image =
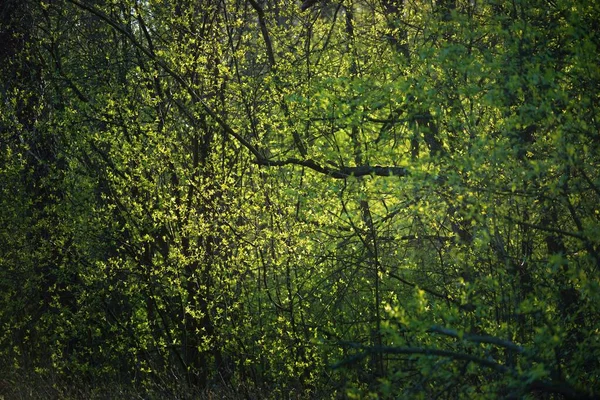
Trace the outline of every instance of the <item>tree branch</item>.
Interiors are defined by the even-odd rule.
[[[566,236],[572,237],[583,241],[587,241],[589,239],[584,236],[580,234],[576,233],[553,228],[529,223],[508,217],[506,217],[507,220],[522,226],[524,226],[543,231],[555,233]]]
[[[456,360],[471,362],[503,374],[511,374],[523,380],[527,375],[521,375],[517,376],[515,370],[491,360],[477,357],[472,355],[445,350],[417,347],[402,347],[380,346],[370,347],[364,346],[358,343],[348,342],[339,344],[350,348],[361,349],[362,351],[331,366],[332,369],[337,369],[360,361],[372,354],[392,354],[415,355],[444,357]],[[538,391],[553,394],[559,394],[563,396],[567,399],[577,400],[581,399],[585,400],[598,398],[591,392],[584,392],[563,381],[549,381],[535,380],[525,385],[526,391],[532,392]]]
[[[108,24],[129,40],[131,44],[137,48],[152,60],[166,72],[170,76],[185,89],[195,102],[199,104],[206,113],[229,135],[235,138],[242,146],[246,148],[258,159],[264,158],[257,148],[227,124],[202,98],[184,79],[148,49],[137,41],[135,37],[120,24],[101,11],[92,6],[80,2],[76,0],[66,0],[74,5],[93,14]]]
[[[450,329],[446,328],[437,326],[433,326],[427,331],[434,333],[436,333],[452,337],[469,341],[476,343],[482,343],[493,344],[507,349],[519,353],[524,353],[524,348],[510,341],[487,335],[477,335],[465,333],[466,334],[460,335],[457,331]]]
[[[472,362],[505,374],[511,372],[511,369],[503,365],[493,361],[476,357],[472,355],[445,350],[417,347],[400,347],[382,346],[368,347],[357,344],[351,347],[361,348],[363,351],[351,357],[332,365],[333,370],[359,361],[371,354],[380,354],[378,353],[391,354],[418,355],[445,357],[457,360]]]
[[[389,271],[383,271],[389,276],[397,280],[406,285],[414,288],[418,288],[433,296],[441,299],[455,305],[461,309],[467,311],[473,311],[474,307],[472,304],[462,304],[458,301],[446,295],[427,288],[426,287],[422,287],[413,282],[411,282]]]
[[[313,6],[313,5],[317,3],[318,0],[305,0],[301,6],[300,5],[300,9],[302,12]]]
[[[306,167],[318,172],[332,177],[338,179],[345,179],[351,177],[360,177],[368,175],[381,176],[396,176],[401,177],[406,176],[410,173],[406,168],[395,166],[372,166],[366,165],[351,167],[343,167],[338,169],[334,169],[321,165],[313,160],[309,159],[305,159],[289,158],[285,160],[271,160],[264,158],[260,158],[254,161],[257,165],[272,166],[277,166],[298,165]]]
[[[256,11],[258,15],[258,19],[261,31],[266,48],[268,59],[272,69],[275,65],[275,60],[272,42],[269,35],[265,20],[263,8],[254,0],[249,0],[249,2]]]
[[[565,382],[543,381],[537,380],[530,383],[526,388],[530,391],[535,391],[553,394],[559,394],[570,400],[589,400],[598,399],[597,393],[586,393],[576,388]]]
[[[206,114],[210,116],[223,130],[227,134],[234,138],[254,156],[256,165],[271,166],[300,165],[337,179],[345,179],[352,176],[357,177],[368,175],[385,176],[407,176],[409,171],[405,168],[394,166],[370,166],[366,165],[354,167],[345,167],[338,169],[333,169],[323,166],[312,160],[291,158],[284,160],[269,160],[259,150],[221,118],[184,79],[162,60],[158,58],[154,52],[144,46],[122,25],[95,7],[76,0],[67,0],[79,8],[89,12],[104,21],[129,40],[132,45],[138,49],[153,61],[188,92],[194,102],[200,105]],[[257,2],[251,1],[257,6]],[[259,6],[258,10],[262,10]]]

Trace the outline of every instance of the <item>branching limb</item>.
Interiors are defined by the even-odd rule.
[[[397,280],[406,285],[414,288],[418,288],[433,296],[448,302],[455,305],[461,309],[468,311],[472,311],[472,305],[468,304],[462,304],[456,300],[452,298],[447,295],[440,293],[428,288],[420,286],[413,282],[411,282],[389,271],[385,271],[386,274],[392,278]]]
[[[141,51],[153,61],[186,90],[195,102],[200,105],[205,112],[229,135],[235,138],[242,146],[246,148],[258,159],[263,158],[262,154],[258,150],[258,149],[226,123],[202,98],[185,80],[184,78],[177,73],[164,62],[157,57],[148,49],[140,43],[137,40],[132,34],[119,23],[101,11],[92,6],[86,4],[75,0],[67,0],[71,3],[78,7],[91,13],[104,21],[128,39],[132,45]]]
[[[468,354],[445,350],[419,347],[402,347],[380,346],[370,347],[364,346],[358,343],[346,342],[342,342],[342,346],[361,350],[360,352],[337,363],[330,367],[334,369],[338,369],[361,361],[371,354],[390,354],[417,355],[441,357],[449,358],[454,360],[470,362],[474,363],[502,374],[510,374],[520,380],[527,379],[526,375],[519,374],[513,369],[489,359],[485,359]],[[542,392],[552,394],[560,394],[565,398],[571,400],[589,400],[598,398],[593,393],[589,393],[576,388],[564,381],[544,380],[535,380],[524,385],[526,392]],[[505,341],[495,341],[495,344],[503,343],[505,345],[509,344]],[[442,328],[437,330],[443,331],[447,333],[453,333]],[[475,335],[470,338],[473,339]]]
[[[472,362],[504,374],[512,372],[511,369],[494,361],[477,357],[472,355],[445,350],[419,347],[402,347],[382,346],[368,347],[355,344],[353,347],[361,348],[362,352],[339,362],[333,365],[332,368],[336,369],[359,361],[371,354],[381,354],[379,353],[390,354],[417,355],[445,357],[457,360]]]
[[[155,53],[139,42],[124,26],[93,6],[76,0],[67,0],[72,4],[98,17],[129,40],[132,45],[143,53],[186,90],[195,103],[199,104],[207,115],[211,117],[221,128],[227,134],[234,138],[254,156],[256,165],[273,166],[300,165],[337,179],[344,179],[352,176],[357,177],[368,175],[385,176],[407,176],[409,171],[405,168],[396,166],[370,166],[366,165],[354,167],[345,167],[338,169],[333,169],[323,166],[312,160],[291,158],[284,160],[271,160],[267,158],[251,143],[221,118],[183,78],[161,59],[157,57]]]
[[[345,179],[351,177],[359,177],[368,175],[381,176],[394,176],[403,177],[408,175],[409,171],[405,167],[391,166],[372,166],[366,165],[351,167],[344,167],[337,169],[326,167],[310,159],[305,159],[289,158],[285,160],[271,160],[264,158],[254,160],[257,165],[274,166],[300,165],[311,169],[315,171],[332,177],[338,179]]]
[[[484,343],[496,345],[518,353],[524,353],[524,348],[510,341],[487,335],[477,335],[465,333],[466,334],[460,335],[457,331],[450,329],[442,327],[436,326],[432,326],[428,331],[432,333],[436,333],[476,343]]]
[[[257,13],[262,36],[265,43],[268,59],[272,69],[275,65],[275,60],[273,48],[269,33],[266,24],[263,8],[254,0],[249,0],[249,2],[254,9]]]
[[[587,241],[589,239],[584,236],[580,234],[550,227],[533,224],[508,217],[507,220],[516,224],[538,230],[555,233],[562,235],[571,237],[576,238],[583,241]]]

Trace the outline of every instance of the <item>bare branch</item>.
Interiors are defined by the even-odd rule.
[[[467,311],[473,311],[474,307],[472,304],[462,304],[456,300],[446,295],[427,288],[426,287],[422,287],[413,282],[411,282],[389,271],[383,271],[389,276],[397,280],[406,285],[414,288],[418,288],[433,296],[441,299],[447,302],[455,305],[461,309]]]
[[[366,165],[351,167],[343,167],[338,169],[334,169],[321,165],[313,160],[309,159],[305,159],[289,158],[285,160],[271,160],[264,158],[255,160],[255,164],[269,166],[278,166],[297,165],[304,166],[318,172],[332,177],[338,179],[345,179],[351,177],[359,177],[368,175],[381,176],[396,176],[401,177],[406,176],[410,173],[406,168],[395,166],[372,166]]]
[[[466,334],[460,335],[457,331],[450,329],[446,328],[437,326],[433,326],[427,331],[434,333],[436,333],[452,337],[469,341],[476,343],[482,343],[493,344],[507,349],[519,353],[524,353],[524,348],[510,341],[487,335],[477,335],[465,333]]]
[[[519,225],[524,226],[543,231],[555,233],[562,235],[571,237],[576,238],[583,241],[588,241],[589,239],[584,236],[580,234],[559,229],[557,229],[540,225],[534,224],[529,223],[508,217],[506,219],[510,221]]]
[[[472,362],[504,374],[512,372],[510,368],[491,360],[481,358],[468,354],[454,352],[446,350],[417,347],[397,347],[385,346],[367,347],[356,343],[353,347],[364,350],[354,356],[341,361],[333,365],[332,368],[336,369],[359,361],[371,354],[381,354],[379,353],[390,354],[419,355],[445,357],[457,360]]]
[[[249,0],[249,2],[256,11],[258,15],[258,18],[261,31],[266,48],[267,54],[271,68],[275,66],[276,61],[275,60],[272,42],[269,35],[265,20],[263,8],[254,0]]]
[[[311,7],[315,4],[316,4],[318,0],[305,0],[301,6],[300,5],[300,10],[303,11],[304,11]]]

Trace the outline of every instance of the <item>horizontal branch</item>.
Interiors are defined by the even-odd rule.
[[[538,230],[555,233],[560,235],[572,237],[583,241],[587,241],[590,239],[580,234],[559,229],[549,227],[535,224],[533,224],[508,217],[506,217],[507,220],[516,224]]]
[[[461,309],[465,311],[473,311],[475,307],[471,304],[462,304],[458,301],[452,298],[448,295],[440,293],[426,287],[420,286],[413,282],[411,282],[389,271],[384,271],[388,276],[392,278],[397,280],[406,285],[414,288],[418,288],[429,294],[433,296],[441,299],[447,302],[455,305]]]
[[[433,326],[427,331],[440,334],[477,343],[482,343],[493,344],[507,349],[519,353],[524,353],[524,348],[510,341],[487,335],[477,335],[465,333],[466,334],[460,335],[457,331],[450,329],[446,328],[437,326]]]
[[[515,370],[492,360],[480,358],[469,354],[455,352],[446,350],[418,347],[401,347],[381,346],[367,347],[358,343],[346,342],[342,342],[341,346],[363,350],[362,351],[331,366],[334,370],[360,361],[372,354],[392,354],[417,355],[443,357],[461,361],[471,362],[503,374],[510,374],[522,380],[528,378],[528,374],[517,375]],[[596,393],[583,391],[564,381],[555,381],[535,380],[525,384],[525,389],[529,392],[542,392],[552,394],[559,394],[570,400],[597,399]]]
[[[540,392],[552,394],[561,394],[565,399],[572,400],[587,400],[598,399],[598,393],[588,393],[574,387],[566,382],[545,381],[539,380],[535,380],[528,385],[527,389],[532,392]]]
[[[289,158],[284,160],[272,160],[261,157],[257,157],[255,164],[266,166],[278,166],[297,165],[306,167],[318,172],[332,177],[338,179],[343,179],[351,177],[360,177],[368,175],[381,176],[406,176],[410,173],[406,168],[395,166],[373,166],[365,165],[353,167],[344,167],[337,169],[326,167],[310,159]]]
[[[360,361],[370,354],[394,354],[415,355],[434,356],[450,358],[456,360],[472,362],[491,369],[501,373],[510,373],[511,369],[503,365],[488,359],[484,359],[468,354],[454,352],[446,350],[417,347],[401,347],[383,346],[365,347],[358,344],[352,347],[360,347],[363,351],[354,356],[341,361],[333,365],[332,368],[335,369]]]

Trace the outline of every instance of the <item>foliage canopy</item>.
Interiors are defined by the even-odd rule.
[[[0,312],[1,396],[97,398],[125,395],[153,398],[190,398],[215,395],[236,398],[502,398],[581,399],[598,397],[600,388],[600,64],[600,6],[593,1],[344,0],[340,1],[210,0],[7,0],[0,7]],[[24,378],[37,384],[23,389]]]

